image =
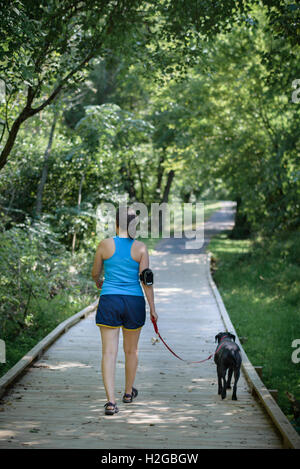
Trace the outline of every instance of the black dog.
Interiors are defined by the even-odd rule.
[[[220,394],[223,400],[226,396],[226,389],[231,389],[231,379],[234,371],[234,383],[232,396],[232,400],[237,400],[236,392],[237,388],[237,384],[240,374],[240,368],[242,360],[239,346],[235,342],[235,337],[233,334],[225,332],[221,332],[215,336],[215,342],[219,341],[215,352],[214,359],[217,366],[218,384],[218,394]],[[227,381],[225,377],[228,368],[228,376]],[[223,385],[221,384],[223,379]]]

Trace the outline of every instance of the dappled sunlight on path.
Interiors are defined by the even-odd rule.
[[[238,401],[231,401],[231,389],[223,402],[217,394],[217,383],[216,368],[212,359],[201,364],[188,364],[176,359],[160,342],[152,345],[151,340],[155,333],[148,317],[141,334],[139,354],[139,366],[136,381],[139,394],[132,404],[122,404],[122,396],[124,389],[124,361],[121,337],[116,372],[116,387],[120,412],[112,417],[105,416],[103,406],[106,400],[100,372],[101,352],[100,336],[94,313],[77,324],[55,342],[38,361],[34,363],[3,399],[0,415],[0,448],[228,448],[281,448],[281,442],[264,411],[251,394],[245,379],[242,375],[238,385]],[[172,253],[164,249],[151,255],[151,266],[155,273],[155,293],[160,333],[177,354],[188,360],[202,360],[215,351],[214,338],[224,327],[206,275],[207,256],[203,253]]]

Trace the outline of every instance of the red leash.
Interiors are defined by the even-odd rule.
[[[156,321],[151,316],[151,321],[152,321],[155,332],[166,347],[175,357],[182,361],[190,363],[202,363],[212,358],[214,354],[212,354],[207,358],[203,360],[199,361],[191,361],[185,360],[177,355],[167,344],[163,339],[160,334],[158,329]]]

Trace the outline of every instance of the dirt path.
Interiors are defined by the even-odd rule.
[[[124,363],[121,339],[116,374],[116,388],[118,392],[120,413],[112,417],[103,416],[103,406],[106,400],[100,372],[101,351],[99,329],[95,326],[94,313],[64,334],[6,395],[0,416],[0,448],[168,448],[281,448],[281,442],[264,411],[252,396],[242,375],[238,387],[238,401],[231,401],[231,392],[223,402],[217,394],[216,368],[212,360],[200,364],[188,365],[176,359],[166,350],[161,342],[155,345],[150,344],[154,333],[149,317],[141,334],[139,364],[136,386],[139,390],[139,396],[133,404],[127,405],[121,402],[124,386]],[[151,257],[151,266],[155,273],[155,294],[161,334],[178,354],[189,359],[198,360],[206,357],[215,350],[214,336],[224,328],[207,276],[207,254],[185,250],[178,240],[163,240]],[[223,209],[214,215],[206,225],[206,245],[212,233],[232,226],[233,212],[228,204],[224,204]]]

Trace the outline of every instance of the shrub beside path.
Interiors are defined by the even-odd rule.
[[[265,411],[252,395],[242,372],[238,385],[238,401],[231,401],[231,389],[223,402],[217,392],[216,367],[212,359],[201,364],[187,364],[175,358],[160,342],[152,346],[153,328],[149,316],[141,334],[138,371],[136,381],[140,396],[131,404],[123,404],[121,399],[124,391],[124,363],[121,336],[116,375],[116,387],[120,412],[112,417],[105,416],[103,406],[106,400],[100,372],[101,353],[100,334],[95,322],[95,313],[91,313],[88,317],[75,325],[56,341],[39,360],[35,362],[2,399],[0,410],[0,448],[93,448],[97,449],[132,448],[196,449],[205,448],[282,448],[281,441]],[[211,235],[221,230],[232,227],[234,212],[232,204],[226,203],[206,222],[205,245],[201,251],[184,249],[184,240],[161,240],[150,259],[151,266],[155,273],[155,295],[161,335],[178,355],[190,360],[200,360],[209,356],[215,349],[214,336],[225,329],[207,277],[207,256],[204,251]]]

